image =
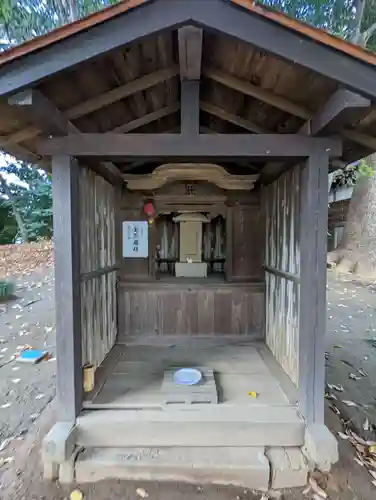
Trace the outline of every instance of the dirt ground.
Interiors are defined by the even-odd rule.
[[[40,269],[26,279],[18,279],[18,299],[7,304],[0,316],[0,349],[7,347],[0,361],[0,447],[6,438],[13,438],[0,454],[0,458],[9,458],[13,461],[0,468],[0,500],[66,500],[71,489],[43,481],[39,456],[41,440],[55,420],[54,407],[54,384],[55,364],[53,359],[36,366],[18,364],[14,361],[3,366],[19,345],[27,344],[46,349],[54,355],[55,344],[54,339],[53,273],[51,269]],[[328,282],[327,380],[329,384],[343,385],[343,392],[330,390],[338,400],[327,401],[326,421],[333,433],[344,430],[341,418],[369,437],[373,434],[363,431],[365,419],[376,425],[376,349],[369,340],[376,335],[376,287],[350,281],[345,278],[337,279],[329,272]],[[79,487],[87,500],[137,499],[136,489],[142,487],[148,492],[149,498],[157,500],[186,500],[194,498],[198,500],[252,500],[261,498],[261,494],[237,488],[158,483],[142,483],[108,481],[92,485]],[[341,458],[328,477],[321,475],[317,478],[325,488],[331,500],[376,500],[376,487],[371,484],[372,478],[368,472],[354,461],[354,450],[349,442],[338,438]],[[300,491],[283,491],[283,499],[300,500],[313,498],[312,494],[305,495]],[[340,411],[340,418],[328,407],[333,403]],[[357,406],[349,406],[342,401],[351,401]],[[356,381],[348,376],[352,373],[356,374]],[[281,492],[277,492],[277,497],[281,498]]]

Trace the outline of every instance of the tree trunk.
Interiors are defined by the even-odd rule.
[[[28,242],[29,239],[27,230],[20,213],[18,209],[14,198],[5,179],[4,179],[0,173],[0,183],[3,189],[11,204],[13,214],[16,220],[19,231],[21,237],[24,242]]]
[[[374,173],[372,176],[362,176],[357,180],[350,203],[343,234],[341,241],[337,249],[328,254],[328,263],[332,264],[336,264],[336,270],[340,272],[353,272],[363,278],[370,279],[376,279],[376,153],[367,158],[367,164],[373,169]]]

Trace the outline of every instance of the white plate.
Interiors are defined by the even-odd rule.
[[[202,374],[198,369],[192,368],[184,368],[177,370],[174,374],[174,381],[179,385],[195,385],[199,383],[202,379]]]

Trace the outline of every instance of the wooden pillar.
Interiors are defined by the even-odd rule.
[[[301,408],[307,423],[324,423],[325,356],[326,304],[326,262],[327,240],[328,196],[328,165],[329,159],[327,153],[323,153],[312,155],[302,164],[300,180],[300,301],[299,340],[299,391]]]
[[[226,254],[225,275],[226,281],[232,281],[233,275],[233,237],[234,233],[233,229],[234,223],[234,208],[231,206],[227,206],[226,210],[225,221],[225,228],[226,234],[225,232],[226,242]]]
[[[76,161],[68,156],[54,156],[52,162],[52,182],[53,204],[55,267],[56,326],[57,380],[58,412],[57,419],[61,421],[74,422],[82,407],[82,356],[81,333],[80,297],[79,226],[79,211],[78,207],[79,199],[78,183],[79,167]]]
[[[200,106],[199,102],[200,82],[198,81],[181,81],[181,134],[199,134],[199,120]]]

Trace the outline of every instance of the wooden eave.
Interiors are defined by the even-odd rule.
[[[341,161],[353,161],[376,150],[376,56],[361,48],[246,0],[129,0],[22,45],[0,55],[0,146],[7,152],[19,158],[37,162],[50,160],[37,154],[37,144],[43,131],[24,108],[9,104],[9,97],[21,90],[32,88],[45,96],[80,133],[106,132],[129,133],[180,133],[181,75],[179,65],[179,27],[192,25],[203,29],[201,76],[199,92],[199,124],[201,133],[235,134],[240,133],[297,133],[323,107],[338,89],[347,88],[371,100],[371,106],[348,112],[339,132],[345,142]],[[143,172],[152,170],[155,166],[152,162],[149,169],[141,162],[123,163],[119,161],[116,167],[126,172]],[[262,169],[265,162],[242,166],[251,174]],[[229,169],[239,172],[239,164],[227,162]]]

